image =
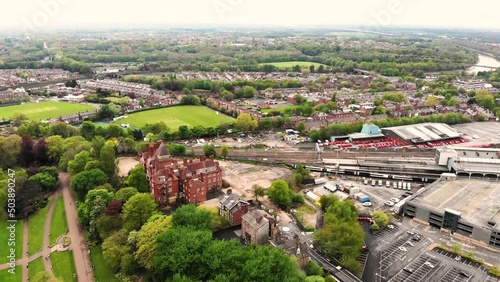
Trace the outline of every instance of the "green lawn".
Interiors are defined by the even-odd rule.
[[[91,247],[91,254],[90,254],[92,266],[93,264],[95,268],[94,273],[96,277],[96,281],[118,282],[112,270],[106,263],[103,258],[102,254],[102,250],[100,245],[96,246]]]
[[[41,257],[29,263],[29,267],[28,274],[30,280],[31,280],[40,272],[45,271],[43,259],[43,257]]]
[[[7,271],[11,268],[0,270],[0,281],[5,282],[18,282],[22,281],[22,271],[21,266],[16,266],[15,268],[15,272],[16,273],[12,274]]]
[[[83,104],[63,102],[58,102],[48,101],[50,102],[30,103],[20,105],[3,107],[0,108],[0,119],[3,118],[7,119],[13,116],[15,112],[25,114],[29,119],[36,120],[42,120],[54,118],[58,118],[61,116],[75,114],[79,112],[85,112],[91,110],[95,110],[95,108],[89,105]]]
[[[65,282],[77,281],[76,276],[76,271],[74,263],[73,254],[69,251],[62,252],[55,252],[50,255],[51,264],[53,268],[54,276],[60,279]]]
[[[4,246],[0,248],[0,264],[9,262],[9,258],[6,257],[10,254],[10,248],[15,248],[16,259],[20,259],[22,256],[22,252],[23,230],[23,220],[19,220],[16,224],[15,233],[15,246],[7,246],[8,239],[10,236],[10,231],[7,230],[7,227],[12,223],[7,223],[6,220],[0,220],[0,242],[3,242]],[[0,281],[4,281],[1,278]]]
[[[279,62],[267,63],[263,63],[259,64],[260,66],[265,65],[273,65],[279,68],[292,68],[296,65],[298,65],[302,67],[308,67],[312,65],[316,66],[314,67],[316,68],[322,65],[325,67],[328,65],[323,64],[314,62],[298,61],[289,61],[287,62]]]
[[[44,234],[44,224],[46,220],[49,207],[52,201],[52,197],[50,197],[46,206],[38,211],[33,215],[29,219],[28,224],[29,222],[29,240],[28,251],[30,255],[34,254],[42,249],[43,237],[48,235]]]
[[[264,113],[268,113],[272,111],[278,111],[282,113],[287,109],[294,109],[299,107],[301,106],[293,105],[286,105],[288,106],[284,106],[276,108],[262,109],[261,112]]]
[[[229,122],[233,119],[221,113],[218,114],[214,111],[206,107],[198,106],[173,106],[175,107],[170,107],[145,111],[129,114],[127,118],[120,119],[114,122],[116,124],[129,124],[133,127],[141,127],[148,123],[154,123],[162,121],[166,123],[169,128],[173,131],[177,131],[179,126],[184,125],[191,127],[198,125],[201,125],[205,127],[215,127],[224,122]]]
[[[63,197],[59,196],[55,206],[54,212],[52,218],[50,234],[50,243],[51,245],[55,244],[57,239],[62,235],[66,233],[68,229],[67,224],[66,215],[65,213]]]

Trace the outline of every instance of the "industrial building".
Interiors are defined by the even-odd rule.
[[[389,136],[408,142],[415,144],[439,141],[452,139],[460,137],[460,134],[454,129],[447,124],[439,123],[423,123],[421,124],[407,125],[394,127],[382,128],[382,133]]]
[[[456,147],[444,147],[436,150],[436,155],[435,160],[437,165],[445,167],[450,171],[460,176],[477,177],[499,179],[500,177],[500,149],[494,148],[478,148]]]
[[[457,233],[469,238],[483,242],[488,245],[500,248],[500,181],[472,180],[466,179],[452,180],[455,178],[446,178],[452,181],[440,180],[421,190],[412,197],[406,201],[403,214],[420,220],[453,233]]]

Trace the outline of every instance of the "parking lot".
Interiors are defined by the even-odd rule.
[[[433,279],[427,279],[433,271],[437,270],[441,262],[438,260],[428,255],[421,255],[415,260],[410,264],[398,272],[398,274],[388,281],[394,282],[398,282],[407,281],[411,282],[428,281],[437,281]]]
[[[379,238],[383,238],[389,236],[389,235],[397,233],[399,231],[399,227],[396,225],[392,225],[391,223],[392,228],[390,227],[386,227],[382,229],[377,233],[374,236],[374,237]]]
[[[413,249],[417,243],[423,239],[421,235],[415,236],[408,233],[404,233],[398,237],[393,243],[389,245],[389,247],[382,251],[380,263],[380,271],[384,272],[388,270],[393,264],[402,259],[407,255],[407,253]]]

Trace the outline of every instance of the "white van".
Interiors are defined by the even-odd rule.
[[[386,181],[386,187],[390,188],[390,181]]]
[[[400,189],[401,191],[402,187],[402,182],[398,182],[398,189]]]
[[[379,180],[378,183],[379,186],[382,186],[383,184],[382,180]]]
[[[407,183],[407,190],[411,190],[411,183]]]

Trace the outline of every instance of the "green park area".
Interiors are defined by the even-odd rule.
[[[0,264],[9,262],[9,258],[6,257],[10,254],[10,248],[15,248],[15,254],[17,259],[20,259],[22,256],[22,252],[23,230],[23,220],[18,221],[15,225],[15,246],[7,246],[7,242],[11,235],[10,230],[6,228],[12,224],[4,220],[0,220],[0,242],[5,242],[5,247],[0,247]],[[0,281],[5,281],[3,280],[0,279]]]
[[[9,272],[10,268],[6,269],[0,270],[0,281],[5,282],[17,282],[22,281],[22,271],[21,266],[16,266],[14,270],[16,272],[12,273]]]
[[[28,274],[29,280],[31,280],[40,272],[45,271],[43,259],[43,257],[41,257],[29,263],[29,267]]]
[[[286,62],[282,62],[264,63],[258,65],[271,65],[275,66],[279,68],[292,68],[297,65],[298,65],[301,67],[308,67],[312,65],[316,68],[322,65],[325,67],[326,67],[326,65],[319,63],[314,62],[298,61],[290,61]]]
[[[150,122],[150,124],[162,121],[173,131],[177,131],[179,126],[184,125],[189,127],[193,127],[197,125],[201,125],[205,127],[215,127],[224,122],[232,122],[231,118],[223,114],[202,106],[176,106],[165,108],[150,110],[129,114],[127,118],[120,119],[114,122],[117,124],[130,124],[131,127],[141,127]]]
[[[272,111],[277,111],[283,113],[285,110],[290,109],[294,109],[299,107],[301,106],[293,105],[288,105],[284,106],[275,108],[263,109],[260,111],[263,113],[268,113]]]
[[[75,103],[61,102],[47,101],[49,102],[29,103],[20,105],[1,107],[0,110],[0,119],[8,119],[12,117],[15,113],[21,113],[25,115],[30,119],[35,121],[50,119],[73,114],[77,114],[79,112],[85,112],[91,110],[95,110],[95,108],[89,105]]]
[[[50,245],[51,245],[55,244],[57,239],[62,235],[67,233],[68,230],[66,216],[64,206],[64,201],[61,195],[57,200],[52,218],[51,224],[50,237]]]
[[[54,276],[60,279],[65,282],[77,282],[76,275],[76,271],[72,252],[68,251],[62,252],[55,252],[50,255],[51,264],[53,267]],[[107,281],[106,279],[101,281]]]
[[[28,251],[31,256],[42,249],[43,236],[47,236],[47,234],[43,234],[44,226],[47,216],[48,210],[52,200],[52,196],[48,201],[45,207],[37,211],[34,215],[29,218],[29,225],[28,223],[29,229],[29,240]]]
[[[90,253],[91,262],[94,267],[94,273],[96,277],[96,281],[118,282],[112,270],[103,258],[101,246],[99,245],[91,247],[91,255]]]

